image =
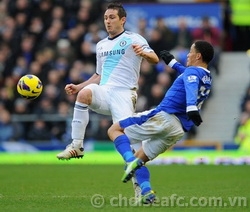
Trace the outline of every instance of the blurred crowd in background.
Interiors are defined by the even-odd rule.
[[[95,71],[95,64],[96,60],[95,51],[96,43],[107,36],[103,23],[103,15],[107,2],[100,0],[1,0],[0,4],[0,141],[52,141],[69,143],[70,138],[72,113],[76,95],[65,95],[64,88],[67,83],[79,83],[88,79]],[[238,27],[231,22],[230,15],[231,11],[230,2],[225,0],[221,3],[223,7],[223,29],[215,28],[210,25],[209,17],[203,17],[200,27],[191,31],[187,26],[184,19],[179,21],[179,30],[172,31],[162,17],[158,18],[154,28],[148,30],[146,19],[141,19],[138,23],[138,33],[145,37],[157,54],[164,49],[171,50],[180,62],[185,63],[187,51],[195,39],[205,39],[212,43],[216,51],[216,56],[209,66],[214,75],[220,75],[220,52],[225,51],[242,51],[247,49],[247,44],[240,46],[237,33],[248,34],[249,27],[242,31],[242,26]],[[161,100],[176,76],[175,72],[161,61],[158,65],[153,66],[144,61],[142,63],[138,94],[137,111],[149,109],[157,105]],[[43,83],[44,87],[43,93],[36,100],[27,100],[20,97],[16,91],[16,84],[20,77],[26,74],[33,74],[39,77]],[[101,141],[108,140],[107,130],[111,123],[110,117],[96,114],[90,111],[90,122],[87,129],[86,140],[96,140]],[[191,138],[195,137],[196,129],[194,128],[187,136]],[[250,98],[248,98],[248,109],[250,114]],[[158,2],[156,1],[143,1],[147,2]],[[126,3],[131,1],[121,1]]]

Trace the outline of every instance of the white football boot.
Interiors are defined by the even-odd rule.
[[[138,183],[137,182],[136,178],[133,176],[131,179],[134,191],[135,199],[136,202],[141,199],[141,189]]]
[[[68,160],[72,158],[78,158],[78,159],[83,157],[84,153],[84,148],[80,146],[77,146],[72,143],[68,145],[67,145],[65,149],[66,150],[64,150],[58,154],[57,153],[57,158],[60,160],[64,160],[64,159]]]

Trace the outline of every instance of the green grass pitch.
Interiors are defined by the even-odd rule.
[[[46,211],[56,212],[62,211],[66,212],[81,211],[165,211],[249,211],[250,187],[250,166],[225,166],[203,165],[196,166],[192,165],[152,165],[148,166],[151,172],[151,176],[153,189],[157,192],[157,197],[162,201],[153,206],[136,206],[129,202],[133,198],[132,182],[122,183],[120,180],[123,173],[123,165],[84,165],[65,163],[60,165],[54,164],[46,164],[0,165],[0,207],[2,211],[13,212],[31,211],[48,212]],[[105,203],[99,208],[94,207],[90,200],[99,195],[104,198]],[[208,200],[212,197],[221,198],[223,202],[228,206],[209,205]],[[194,206],[187,205],[192,198],[195,199]],[[97,207],[101,200],[96,199]]]
[[[150,164],[148,167],[151,173],[152,188],[156,191],[157,201],[153,206],[135,206],[133,196],[133,191],[131,182],[125,183],[121,183],[121,177],[123,173],[123,163],[121,158],[116,152],[110,151],[104,152],[99,151],[95,152],[87,152],[83,159],[66,161],[58,161],[55,156],[57,152],[17,153],[0,153],[0,207],[1,211],[12,212],[66,212],[119,211],[123,212],[138,211],[175,211],[250,211],[250,165],[245,165],[156,165]],[[231,156],[236,158],[243,155],[236,152],[195,152],[168,152],[165,156],[169,157],[174,156],[184,156],[191,161],[195,158],[205,155],[213,159],[218,155],[227,156]]]

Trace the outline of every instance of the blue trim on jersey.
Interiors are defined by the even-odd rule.
[[[141,125],[149,119],[159,112],[159,110],[157,109],[155,109],[151,111],[147,114],[139,116],[131,117],[129,117],[123,120],[119,121],[120,126],[123,128],[125,128],[132,125],[136,124]]]

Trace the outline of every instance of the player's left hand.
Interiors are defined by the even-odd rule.
[[[195,125],[198,126],[203,122],[201,117],[198,111],[189,111],[188,113],[187,111],[188,120],[192,120]]]
[[[174,57],[170,52],[166,50],[162,50],[161,52],[160,50],[160,56],[167,65],[170,63],[173,58],[174,60]]]

